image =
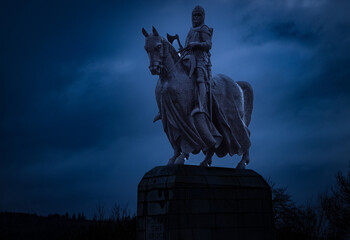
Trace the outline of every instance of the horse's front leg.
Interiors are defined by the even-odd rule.
[[[200,164],[200,166],[204,166],[206,167],[211,166],[212,162],[212,157],[214,153],[214,150],[210,150],[212,149],[208,150],[208,151],[205,156],[205,158]]]
[[[249,150],[247,150],[247,152],[243,154],[241,161],[237,164],[236,169],[245,169],[248,164],[249,164],[250,160],[249,154]]]
[[[170,158],[168,162],[168,166],[172,165],[174,164],[176,159],[180,156],[181,152],[181,150],[179,149],[174,149],[174,155]]]
[[[176,159],[174,164],[179,165],[184,165],[186,159],[187,160],[189,157],[189,153],[181,152],[181,153]]]

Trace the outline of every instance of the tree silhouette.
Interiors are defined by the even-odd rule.
[[[298,206],[292,199],[290,195],[286,192],[286,188],[276,188],[274,184],[269,181],[272,192],[272,203],[274,219],[276,234],[277,239],[286,240],[292,239],[295,240],[302,240],[306,239],[311,240],[316,240],[327,239],[326,234],[327,230],[324,215],[320,209],[320,208],[309,206]]]
[[[350,164],[346,175],[344,176],[340,171],[336,178],[336,183],[329,192],[326,192],[321,198],[321,202],[322,208],[329,222],[330,232],[330,239],[337,239],[341,240],[350,239]]]

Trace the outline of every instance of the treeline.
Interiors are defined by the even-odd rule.
[[[131,214],[127,206],[123,207],[119,205],[115,205],[110,215],[106,216],[106,211],[102,205],[98,205],[96,208],[96,212],[93,217],[93,219],[87,219],[85,215],[82,213],[70,215],[67,213],[63,215],[57,214],[52,214],[46,217],[40,216],[36,214],[14,213],[6,212],[0,213],[0,240],[49,240],[100,240],[109,239],[132,240],[136,239],[136,216]]]
[[[312,206],[310,205],[298,205],[292,200],[291,196],[287,193],[285,188],[275,188],[274,184],[270,184],[272,191],[272,202],[274,214],[274,220],[277,240],[287,240],[291,239],[296,240],[350,240],[350,167],[344,176],[340,171],[337,176],[335,185],[329,190],[318,197],[317,203]]]
[[[350,165],[346,175],[339,173],[336,177],[336,184],[329,190],[319,197],[317,203],[313,205],[299,205],[295,203],[287,192],[285,188],[277,188],[270,183],[272,191],[272,202],[276,235],[276,240],[350,240]],[[44,217],[34,214],[12,213],[0,213],[0,239],[6,240],[33,239],[39,240],[43,239],[58,240],[93,240],[97,239],[102,240],[116,239],[121,240],[136,240],[136,216],[131,214],[127,206],[115,205],[109,216],[103,205],[98,205],[92,220],[87,219],[83,213],[75,214],[71,215],[67,214],[63,215],[55,214]]]

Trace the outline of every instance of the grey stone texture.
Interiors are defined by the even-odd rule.
[[[155,167],[145,174],[138,186],[137,227],[137,240],[207,240],[226,239],[249,240],[274,240],[272,209],[271,190],[269,186],[261,176],[252,170],[184,165]]]
[[[251,145],[249,125],[251,120],[254,96],[252,86],[246,81],[234,81],[226,75],[220,74],[212,76],[211,71],[210,52],[213,29],[204,24],[204,9],[198,5],[192,12],[193,25],[187,36],[185,47],[177,51],[172,44],[175,39],[179,39],[178,35],[172,36],[168,35],[168,40],[162,37],[154,26],[150,35],[143,27],[142,32],[145,37],[145,49],[149,58],[149,69],[152,75],[159,75],[155,91],[158,112],[154,118],[154,122],[161,120],[163,128],[174,151],[174,155],[168,160],[168,165],[179,164],[183,165],[190,154],[205,153],[205,157],[201,164],[203,166],[211,166],[213,154],[219,157],[238,155],[242,157],[236,168],[245,168],[250,161],[249,150]]]

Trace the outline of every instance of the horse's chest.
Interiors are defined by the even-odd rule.
[[[171,83],[168,81],[163,81],[163,82],[159,84],[157,94],[159,94],[163,96],[167,95],[168,96],[176,96],[180,94],[181,92],[181,90],[178,85],[177,87],[175,84]]]
[[[170,106],[175,107],[177,112],[183,112],[186,116],[192,109],[193,102],[194,88],[193,84],[190,82],[188,78],[183,78],[179,77],[178,79],[166,79],[169,81],[159,81],[157,85],[156,94],[157,101],[159,106]]]

